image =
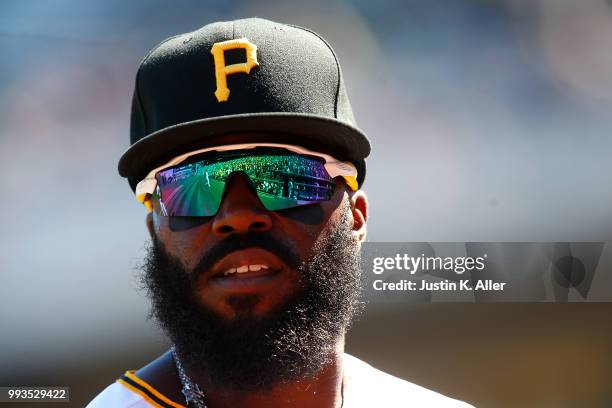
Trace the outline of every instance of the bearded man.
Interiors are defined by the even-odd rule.
[[[136,78],[131,125],[131,146],[120,159],[119,170],[149,212],[145,220],[152,240],[143,268],[143,280],[152,301],[153,314],[173,344],[170,350],[141,369],[128,372],[98,395],[88,407],[267,407],[464,407],[468,405],[383,373],[344,352],[345,334],[360,307],[360,248],[365,239],[369,205],[362,189],[370,145],[364,133],[356,127],[338,61],[329,44],[311,30],[256,18],[209,24],[198,30],[170,38],[153,49],[142,62]]]

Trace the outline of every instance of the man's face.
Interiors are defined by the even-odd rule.
[[[153,299],[153,312],[182,355],[213,372],[216,380],[260,387],[315,373],[330,356],[358,307],[359,277],[359,247],[365,236],[367,202],[363,192],[348,193],[343,181],[337,180],[335,193],[329,201],[278,211],[268,211],[260,202],[244,174],[234,174],[228,181],[222,203],[216,215],[209,218],[179,217],[163,217],[153,213],[148,215],[147,222],[154,244],[145,266],[145,282]],[[262,364],[269,367],[269,376],[261,372]]]

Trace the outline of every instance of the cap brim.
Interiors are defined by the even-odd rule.
[[[231,144],[253,142],[271,142],[297,145],[327,153],[339,159],[354,162],[358,171],[358,184],[362,185],[365,175],[365,158],[370,154],[370,144],[364,133],[357,128],[330,118],[306,114],[286,113],[255,113],[251,114],[231,115],[188,122],[162,129],[147,136],[132,145],[120,158],[118,168],[120,175],[127,178],[133,190],[138,182],[153,168],[162,164],[183,153],[201,148]]]

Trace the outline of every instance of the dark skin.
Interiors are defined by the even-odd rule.
[[[334,229],[341,219],[343,201],[349,202],[352,218],[352,232],[355,239],[361,242],[365,241],[368,212],[367,198],[362,190],[351,192],[341,178],[336,179],[336,190],[331,200],[317,204],[278,211],[269,211],[261,204],[246,176],[237,173],[228,182],[223,200],[216,216],[205,219],[194,220],[165,217],[150,212],[145,219],[149,232],[163,243],[168,253],[181,260],[187,270],[192,270],[200,258],[204,248],[208,248],[232,234],[245,234],[251,231],[267,231],[287,242],[303,260],[308,258],[318,237]],[[244,295],[257,298],[250,311],[254,316],[264,315],[281,304],[299,291],[299,272],[289,267],[273,254],[261,249],[248,248],[230,254],[213,265],[210,271],[200,271],[197,294],[202,304],[226,319],[232,319],[237,315],[229,298]],[[239,393],[234,389],[221,387],[189,373],[193,381],[199,384],[206,394],[206,403],[210,408],[241,407],[261,408],[289,407],[340,407],[342,402],[342,356],[344,348],[344,336],[337,339],[335,359],[314,378],[297,383],[284,384],[266,392]],[[169,351],[140,370],[135,374],[174,401],[183,403],[184,399],[171,355]],[[255,278],[223,277],[223,271],[240,266],[266,264],[271,273],[254,272]]]

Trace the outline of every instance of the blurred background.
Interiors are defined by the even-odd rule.
[[[600,0],[501,0],[495,1],[367,0],[260,1],[51,1],[5,0],[0,5],[0,161],[3,223],[0,232],[0,385],[70,385],[73,407],[81,407],[126,370],[139,368],[165,349],[167,342],[147,317],[149,304],[138,287],[136,266],[141,262],[148,237],[144,222],[145,212],[115,168],[119,157],[128,146],[129,114],[135,71],[147,51],[168,36],[193,30],[213,21],[258,16],[312,28],[329,40],[339,56],[356,118],[373,143],[365,189],[371,200],[369,241],[612,241],[612,190],[610,186],[612,139],[612,1]],[[481,407],[587,408],[612,407],[612,304],[434,304],[393,307],[373,303],[348,337],[348,351],[386,371]]]

